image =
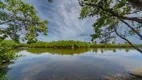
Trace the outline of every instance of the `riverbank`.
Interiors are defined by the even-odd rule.
[[[38,42],[30,44],[20,43],[15,43],[14,41],[10,40],[6,40],[2,42],[9,45],[7,46],[11,46],[15,48],[23,47],[32,48],[70,48],[68,49],[72,48],[70,49],[79,48],[131,48],[131,45],[130,45],[126,43],[120,44],[114,43],[110,43],[106,44],[93,42],[92,43],[88,42],[77,41],[69,40],[63,41],[59,41],[45,42],[38,41]],[[142,47],[142,44],[133,44],[138,47]]]

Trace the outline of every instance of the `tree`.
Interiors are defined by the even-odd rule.
[[[5,38],[9,38],[9,37],[14,40],[14,41],[19,42],[19,39],[21,39],[25,41],[29,41],[27,42],[30,43],[37,41],[37,37],[39,33],[41,33],[45,35],[46,35],[47,31],[47,26],[45,25],[49,22],[46,20],[42,20],[44,21],[40,20],[40,19],[37,15],[37,13],[33,6],[25,3],[21,0],[0,0],[0,26],[1,24],[0,29],[0,40],[4,40]],[[21,33],[22,32],[24,33]],[[21,35],[23,36],[20,36]]]
[[[137,50],[142,53],[142,50],[134,45],[133,44],[127,37],[130,36],[136,37],[141,40],[142,40],[142,36],[141,32],[142,26],[142,18],[139,16],[136,15],[142,12],[141,11],[142,6],[139,4],[142,4],[142,2],[139,0],[79,0],[80,5],[82,8],[80,15],[80,19],[82,19],[88,17],[95,17],[96,20],[94,24],[93,25],[95,33],[96,34],[91,35],[93,39],[99,39],[106,42],[115,41],[117,36],[118,36],[126,41],[133,47]],[[137,5],[138,4],[140,5]]]
[[[37,37],[39,33],[46,35],[47,31],[47,26],[46,26],[48,22],[47,20],[40,20],[40,19],[37,15],[37,13],[33,6],[25,3],[21,0],[0,0],[0,65],[5,64],[3,63],[11,62],[11,60],[14,60],[18,58],[16,57],[20,57],[15,54],[14,54],[13,48],[9,45],[4,43],[2,43],[2,39],[3,40],[7,38],[10,38],[14,40],[14,41],[18,43],[20,42],[19,40],[21,39],[25,41],[27,41],[27,43],[32,43],[37,41]],[[0,80],[1,78],[1,72],[0,74]],[[24,33],[21,33],[22,32]]]

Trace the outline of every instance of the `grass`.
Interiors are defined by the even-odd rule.
[[[16,48],[21,47],[36,48],[62,48],[60,49],[66,48],[70,49],[81,48],[131,48],[131,45],[127,44],[128,43],[120,44],[113,43],[105,44],[101,43],[97,44],[96,42],[92,43],[88,42],[77,41],[69,40],[57,41],[47,42],[43,42],[39,41],[35,43],[30,44],[18,43],[13,42],[15,41],[9,40],[5,40],[2,42],[8,44],[8,45],[13,47]],[[142,44],[133,44],[138,47],[142,47]]]

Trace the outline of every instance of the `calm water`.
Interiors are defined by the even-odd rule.
[[[74,50],[64,49],[29,49],[18,52],[17,54],[20,54],[25,55],[14,62],[16,63],[14,63],[7,66],[11,69],[7,70],[7,75],[10,80],[96,80],[102,77],[107,76],[113,75],[119,73],[121,74],[126,73],[132,72],[132,71],[141,69],[142,71],[142,54],[136,51],[137,50],[127,49],[78,49]]]

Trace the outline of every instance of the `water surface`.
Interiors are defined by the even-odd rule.
[[[135,70],[140,69],[142,69],[142,62],[141,64],[142,58],[142,54],[135,50],[131,49],[73,49],[75,50],[67,49],[26,49],[28,50],[23,50],[17,53],[18,54],[26,55],[22,57],[15,61],[16,62],[7,66],[10,68],[7,72],[7,76],[8,76],[10,80],[65,80],[96,80],[101,78],[105,76],[108,76],[113,75],[119,73],[128,73]]]

